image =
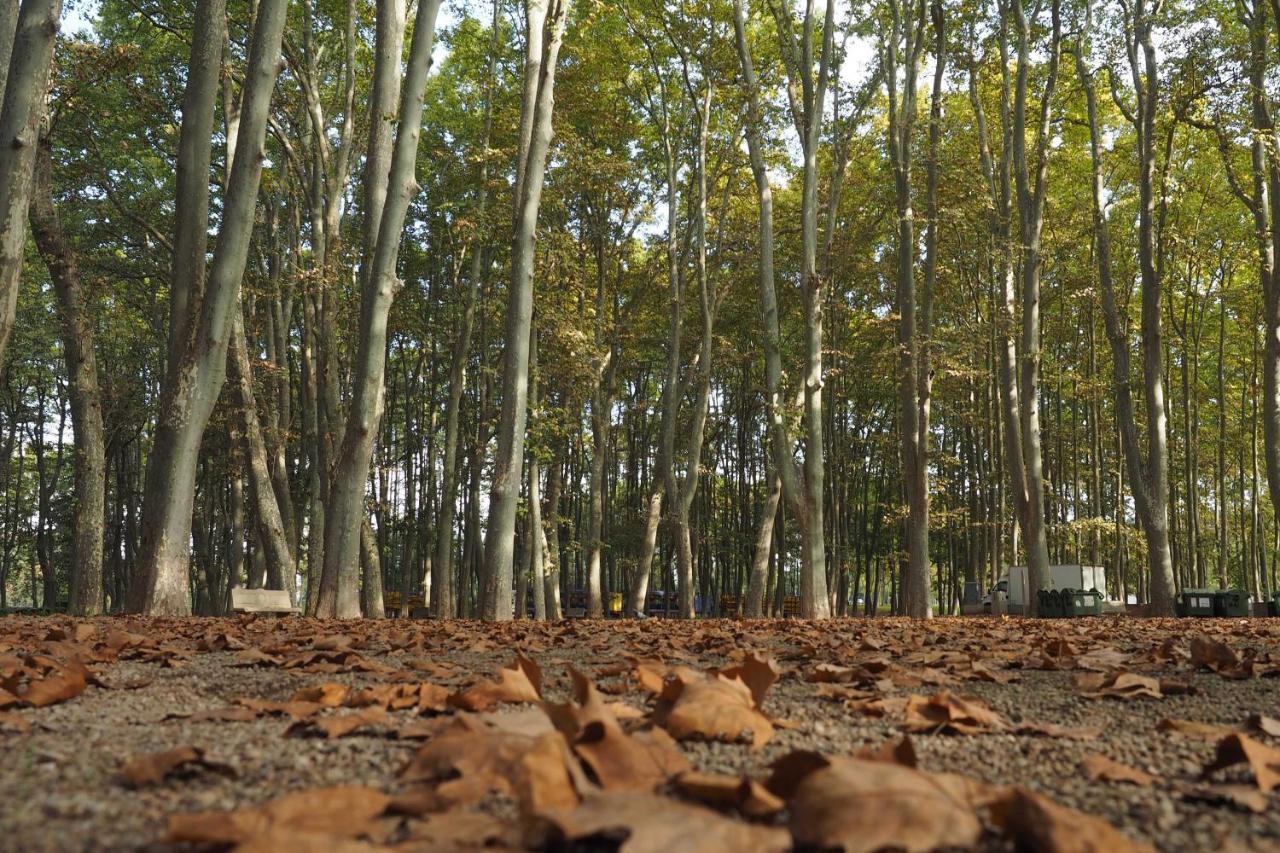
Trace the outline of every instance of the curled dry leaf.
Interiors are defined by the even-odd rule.
[[[522,758],[535,745],[537,738],[526,734],[502,731],[463,715],[454,719],[448,728],[420,747],[401,774],[404,781],[433,783],[440,797],[451,803],[468,803],[478,801],[491,791],[509,794],[514,792],[513,784],[520,772]]]
[[[43,707],[67,701],[83,693],[93,675],[78,657],[63,663],[44,656],[27,658],[25,670],[29,678],[25,686],[20,685],[18,673],[0,683],[0,687],[8,696],[12,696],[17,702],[5,702],[5,696],[0,696],[0,707],[10,704],[23,704],[34,707]]]
[[[322,733],[329,739],[342,737],[370,727],[382,725],[388,722],[387,712],[381,706],[371,706],[361,710],[332,716],[314,717],[293,722],[285,732],[289,735],[312,733]]]
[[[1126,699],[1133,699],[1142,697],[1159,699],[1163,697],[1159,680],[1154,678],[1125,671],[1117,671],[1109,674],[1095,673],[1083,673],[1076,678],[1076,686],[1081,690],[1082,695],[1092,698],[1108,697]]]
[[[1238,677],[1247,678],[1252,676],[1252,672],[1243,663],[1238,653],[1221,641],[1204,635],[1197,635],[1190,640],[1190,657],[1192,665],[1214,671],[1227,677]]]
[[[786,799],[791,832],[798,844],[826,849],[841,849],[849,853],[884,850],[927,851],[945,847],[972,847],[983,831],[967,793],[948,777],[931,775],[897,763],[841,757],[828,757],[812,752],[796,752],[782,758],[773,765],[774,772],[767,784],[770,790]]]
[[[1180,719],[1163,718],[1157,725],[1157,730],[1164,732],[1170,732],[1192,737],[1216,740],[1227,736],[1237,731],[1233,726]]]
[[[122,765],[119,772],[122,779],[128,786],[136,788],[157,784],[169,774],[182,768],[195,767],[212,770],[227,776],[234,776],[236,771],[228,765],[208,760],[202,748],[193,746],[180,746],[172,749],[140,756],[129,761]]]
[[[268,839],[276,844],[275,849],[320,850],[336,849],[336,842],[358,838],[376,832],[376,820],[390,805],[392,797],[367,787],[346,785],[306,790],[286,795],[258,807],[227,812],[202,812],[171,815],[165,842],[229,845],[245,845],[259,839]]]
[[[781,852],[791,849],[791,839],[785,829],[750,824],[728,818],[708,809],[648,793],[615,793],[589,797],[572,810],[554,810],[543,815],[552,839],[561,842],[586,842],[593,839],[625,839],[618,848],[619,853],[669,853],[675,849],[689,853],[721,853],[727,851]]]
[[[567,753],[564,739],[552,731],[536,737],[519,758],[516,767],[515,787],[522,814],[528,819],[552,809],[572,808],[580,801],[571,770],[572,763]]]
[[[675,790],[685,797],[718,809],[734,809],[748,817],[759,818],[771,816],[781,811],[786,804],[760,782],[747,778],[719,774],[691,771],[679,775],[674,782]]]
[[[857,758],[873,761],[881,761],[898,764],[910,768],[918,768],[918,757],[909,735],[904,735],[900,738],[888,740],[875,747],[866,747],[858,753]]]
[[[765,696],[770,688],[779,678],[780,670],[775,659],[760,652],[748,652],[742,663],[721,671],[721,675],[729,679],[738,678],[748,687],[754,706],[758,709],[762,709]]]
[[[916,695],[908,697],[903,728],[910,732],[968,734],[1005,730],[1010,726],[1004,718],[977,699],[956,696],[946,691],[941,691],[928,698]]]
[[[1241,784],[1219,784],[1192,788],[1183,795],[1186,800],[1230,805],[1243,810],[1258,813],[1265,812],[1269,805],[1268,796],[1253,785]]]
[[[679,667],[667,681],[654,714],[654,719],[678,740],[701,739],[736,742],[750,735],[754,747],[760,748],[774,736],[774,725],[756,708],[750,689],[739,677],[729,678],[722,674],[706,675],[686,667]]]
[[[1273,737],[1280,737],[1280,720],[1267,716],[1259,714],[1253,714],[1246,721],[1245,726],[1250,730]]]
[[[1155,853],[1152,846],[1132,840],[1103,819],[1059,805],[1043,795],[1019,788],[1010,790],[993,804],[991,809],[993,820],[1014,843],[1018,849],[1042,851],[1046,853]]]
[[[1262,792],[1268,792],[1280,784],[1280,749],[1269,746],[1239,733],[1231,733],[1218,742],[1215,758],[1202,769],[1201,778],[1206,779],[1219,770],[1242,763],[1247,763],[1254,774],[1256,785]]]
[[[532,660],[519,653],[511,665],[500,670],[498,680],[479,684],[449,697],[449,703],[464,710],[477,711],[487,710],[500,703],[538,702],[541,698],[542,675],[540,667]]]
[[[552,722],[591,771],[596,781],[606,790],[644,791],[657,789],[672,776],[688,769],[688,762],[667,733],[659,728],[629,734],[624,731],[590,679],[576,668],[570,668],[574,688],[573,701],[560,705],[547,703],[543,706]]]
[[[290,701],[315,703],[325,707],[333,708],[343,705],[347,698],[350,689],[345,685],[331,682],[327,682],[312,687],[300,689],[293,694]]]
[[[234,700],[236,704],[262,714],[279,715],[286,715],[296,720],[304,720],[324,710],[324,706],[316,702],[293,700],[286,702],[282,702],[253,698],[242,697]]]
[[[1130,783],[1143,787],[1149,787],[1157,781],[1157,777],[1139,769],[1123,764],[1103,755],[1097,754],[1086,755],[1082,762],[1082,767],[1091,780],[1096,781],[1119,782]]]

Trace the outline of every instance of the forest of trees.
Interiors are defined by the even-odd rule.
[[[0,445],[0,607],[68,608],[75,613],[224,614],[233,585],[283,589],[312,616],[381,616],[389,593],[422,597],[435,617],[558,617],[577,599],[589,614],[644,611],[656,592],[671,615],[715,614],[731,595],[748,615],[778,615],[794,596],[801,616],[955,613],[966,582],[988,588],[1011,565],[1027,565],[1033,592],[1056,562],[1106,566],[1110,597],[1169,614],[1179,588],[1236,585],[1263,599],[1280,587],[1280,133],[1280,0],[693,0],[448,0],[115,0],[63,9],[61,0],[0,0]]]

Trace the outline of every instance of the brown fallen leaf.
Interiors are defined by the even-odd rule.
[[[941,691],[928,698],[918,695],[908,696],[903,727],[907,732],[967,734],[1006,730],[1010,725],[1004,718],[977,699],[956,696],[946,691]]]
[[[754,747],[760,748],[774,736],[774,728],[771,722],[757,710],[749,688],[739,677],[729,678],[721,674],[706,675],[686,667],[681,667],[668,679],[654,713],[654,720],[678,740],[701,739],[736,742],[750,735]]]
[[[291,833],[301,833],[311,846],[282,845],[274,849],[319,850],[337,849],[318,842],[311,835],[328,840],[328,844],[369,834],[376,829],[375,820],[388,808],[392,798],[374,789],[347,785],[305,790],[283,796],[258,807],[225,812],[202,812],[170,815],[165,842],[230,845],[244,845],[256,839],[289,840]]]
[[[785,803],[770,791],[760,782],[744,777],[692,771],[680,774],[674,781],[675,790],[683,796],[718,809],[734,809],[748,817],[761,818],[776,814],[784,808]]]
[[[453,719],[451,725],[419,748],[401,773],[403,781],[433,783],[441,797],[452,803],[469,803],[478,801],[491,791],[512,794],[521,770],[520,763],[525,754],[534,747],[538,738],[525,734],[501,731],[463,715]]]
[[[1190,642],[1190,658],[1193,665],[1218,672],[1230,671],[1239,669],[1241,664],[1240,656],[1230,647],[1221,641],[1203,635],[1193,636]]]
[[[563,843],[586,843],[593,839],[626,838],[619,849],[620,853],[670,853],[675,850],[691,853],[721,853],[725,851],[753,851],[767,853],[791,850],[791,839],[785,829],[750,824],[725,817],[712,810],[648,793],[615,793],[589,797],[575,808],[549,811],[541,815],[551,839]]]
[[[1157,731],[1171,732],[1192,737],[1217,740],[1238,731],[1232,726],[1180,719],[1164,718],[1157,725]]]
[[[573,701],[562,704],[544,703],[543,708],[557,729],[591,771],[595,780],[604,790],[644,791],[659,788],[672,776],[690,768],[687,761],[667,732],[657,729],[626,733],[590,679],[580,671],[571,667],[570,674],[574,686]]]
[[[1159,699],[1163,697],[1158,679],[1125,671],[1117,671],[1106,675],[1099,673],[1084,673],[1076,677],[1076,684],[1084,696],[1092,698],[1108,697],[1126,699],[1133,699],[1142,697]]]
[[[992,818],[1019,849],[1042,851],[1046,853],[1154,853],[1154,848],[1148,844],[1132,840],[1103,819],[1062,806],[1042,795],[1024,789],[1016,788],[1009,791],[992,805]]]
[[[983,831],[972,804],[948,781],[897,763],[841,757],[829,757],[811,752],[794,752],[775,762],[767,787],[786,801],[789,816],[788,825],[796,842],[806,846],[841,849],[849,853],[884,850],[927,851],[942,847],[972,847]]]
[[[1280,720],[1265,715],[1257,714],[1252,714],[1246,721],[1245,726],[1249,729],[1259,733],[1274,737],[1280,738]]]
[[[1085,727],[1072,727],[1049,723],[1024,722],[1017,725],[1014,729],[1015,734],[1036,737],[1045,737],[1062,739],[1085,740],[1091,740],[1101,737],[1102,733],[1100,729]]]
[[[1092,781],[1125,782],[1130,783],[1143,787],[1149,787],[1155,783],[1156,777],[1139,769],[1117,762],[1106,756],[1098,754],[1086,755],[1082,762],[1082,768]]]
[[[1269,746],[1239,733],[1232,733],[1218,742],[1215,758],[1202,769],[1201,778],[1205,780],[1218,770],[1246,762],[1253,772],[1257,786],[1262,792],[1268,792],[1280,784],[1280,749]]]
[[[267,654],[256,648],[249,648],[237,653],[234,657],[231,666],[240,667],[267,666],[280,666],[283,662],[282,658]]]
[[[900,738],[887,740],[876,747],[866,747],[857,754],[857,758],[872,761],[881,761],[894,763],[911,768],[918,768],[918,758],[913,743],[908,735],[904,735]]]
[[[408,828],[404,848],[416,850],[435,850],[450,851],[470,849],[511,849],[518,846],[520,839],[518,831],[508,824],[490,815],[474,811],[451,810],[447,812],[426,816],[425,820],[414,821]]]
[[[293,694],[290,701],[313,703],[330,708],[342,706],[347,698],[350,689],[345,685],[331,682],[327,682],[316,686],[300,689]]]
[[[720,674],[730,679],[739,678],[748,687],[755,707],[761,710],[767,692],[780,676],[780,670],[775,659],[760,652],[751,652],[746,654],[741,664],[722,670]]]
[[[316,702],[300,701],[281,702],[254,698],[241,697],[233,700],[236,704],[263,714],[278,715],[286,715],[296,720],[303,720],[315,715],[322,711],[326,707]]]
[[[1216,804],[1223,803],[1254,813],[1263,813],[1269,808],[1269,797],[1254,785],[1240,784],[1219,784],[1192,788],[1184,793],[1184,798],[1192,801],[1205,802]]]
[[[21,703],[34,707],[43,707],[67,701],[83,693],[92,674],[80,660],[76,659],[63,663],[47,660],[44,677],[31,679],[23,690],[13,683],[1,685]]]
[[[389,719],[386,711],[380,706],[370,706],[361,710],[337,715],[321,717],[313,717],[293,722],[286,731],[287,735],[301,734],[323,732],[328,740],[342,737],[370,727],[386,724]]]
[[[224,775],[234,777],[236,772],[229,765],[208,760],[202,748],[193,746],[180,746],[172,749],[140,756],[129,761],[122,765],[119,771],[122,780],[130,787],[137,788],[159,783],[169,774],[181,768],[192,766],[212,770]]]
[[[498,681],[480,683],[449,697],[449,703],[464,710],[477,711],[487,710],[500,703],[535,703],[541,700],[541,670],[535,662],[519,653],[513,664],[500,670]]]

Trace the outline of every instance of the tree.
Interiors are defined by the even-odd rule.
[[[502,375],[502,404],[498,430],[498,447],[490,498],[489,521],[485,536],[482,617],[492,620],[510,620],[516,512],[523,473],[524,436],[527,413],[529,353],[532,326],[534,241],[543,181],[551,139],[556,65],[565,29],[570,0],[526,0],[526,52],[511,247],[511,266]]]
[[[258,8],[242,100],[234,166],[229,177],[223,215],[206,282],[204,274],[204,246],[208,205],[207,170],[225,13],[221,0],[202,0],[198,3],[180,148],[169,354],[155,442],[148,464],[139,568],[130,590],[128,606],[132,610],[157,615],[183,615],[191,612],[188,585],[189,547],[197,456],[204,431],[225,375],[232,314],[246,262],[263,162],[268,110],[276,77],[287,7],[285,0],[262,0]]]

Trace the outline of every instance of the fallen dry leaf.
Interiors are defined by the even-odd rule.
[[[590,770],[595,781],[605,790],[632,791],[655,790],[673,776],[689,769],[689,764],[667,732],[657,729],[626,733],[591,681],[577,669],[571,668],[570,673],[574,686],[573,701],[562,705],[544,704],[550,719]]]
[[[753,825],[725,817],[709,809],[646,793],[614,793],[589,797],[574,809],[552,810],[541,815],[552,840],[560,842],[586,844],[587,849],[596,849],[587,843],[594,839],[614,839],[625,836],[618,853],[671,853],[676,850],[692,853],[721,853],[728,851],[782,852],[791,849],[791,838],[785,829]]]
[[[796,752],[775,761],[768,788],[786,800],[791,833],[800,845],[841,849],[849,853],[884,850],[927,851],[942,847],[972,847],[983,831],[971,803],[958,794],[954,786],[941,779],[897,763],[825,756],[809,752]]]
[[[701,739],[735,742],[750,736],[754,747],[760,748],[774,736],[774,726],[755,706],[750,689],[739,677],[729,678],[722,674],[706,675],[682,666],[668,679],[653,718],[678,740]]]
[[[449,697],[449,702],[456,707],[472,711],[485,711],[500,703],[535,703],[541,700],[541,668],[533,661],[520,653],[511,665],[500,670],[498,680],[479,684]]]
[[[211,770],[227,776],[234,776],[236,771],[228,765],[208,760],[202,748],[193,746],[180,746],[172,749],[140,756],[129,761],[122,765],[119,772],[122,779],[128,786],[136,788],[157,784],[172,772],[188,767],[197,767]]]
[[[1092,781],[1123,782],[1131,783],[1143,787],[1149,787],[1155,783],[1156,777],[1139,769],[1115,761],[1106,756],[1098,754],[1086,755],[1082,762],[1082,768]]]
[[[1206,739],[1219,739],[1233,733],[1236,729],[1230,726],[1189,720],[1164,718],[1157,725],[1157,730]]]
[[[956,696],[946,691],[941,691],[928,698],[916,695],[908,697],[903,727],[907,732],[928,733],[972,734],[1006,729],[1010,726],[1004,718],[977,699]]]
[[[992,805],[992,816],[995,822],[1011,839],[1019,849],[1042,851],[1046,853],[1155,853],[1151,845],[1132,840],[1103,819],[1059,805],[1043,795],[1016,787]]]
[[[718,809],[733,809],[748,817],[761,818],[776,814],[784,808],[785,803],[760,782],[748,778],[719,774],[691,771],[682,774],[675,779],[674,786],[676,791],[685,797]]]
[[[380,706],[371,706],[355,712],[323,717],[313,717],[293,722],[286,731],[286,734],[304,734],[310,732],[323,732],[328,739],[332,739],[345,736],[370,727],[386,724],[389,719],[386,711]]]
[[[1108,697],[1125,699],[1146,698],[1163,698],[1159,679],[1124,671],[1117,671],[1106,675],[1099,673],[1084,673],[1076,677],[1076,684],[1084,696],[1093,698]]]
[[[312,687],[300,689],[293,694],[290,701],[313,703],[330,708],[342,706],[347,698],[350,689],[345,685],[329,682]]]
[[[305,790],[280,797],[258,807],[227,812],[202,812],[170,815],[166,842],[229,845],[245,845],[260,838],[281,845],[273,849],[321,850],[338,849],[334,842],[358,838],[376,830],[375,820],[390,806],[392,798],[376,790],[364,787],[345,785]],[[310,844],[294,846],[290,841],[295,838]]]
[[[1214,759],[1203,768],[1201,778],[1206,779],[1218,770],[1246,762],[1254,774],[1256,784],[1261,791],[1268,792],[1280,784],[1280,749],[1269,746],[1239,733],[1234,733],[1226,736],[1218,743]]]

